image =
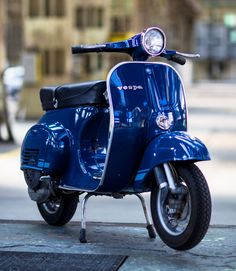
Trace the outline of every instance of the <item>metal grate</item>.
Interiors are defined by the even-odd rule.
[[[62,271],[66,270],[81,271],[114,271],[118,270],[124,262],[128,256],[114,255],[83,254],[49,253],[27,252],[1,251],[0,252],[0,271],[32,271],[30,270],[38,271]]]

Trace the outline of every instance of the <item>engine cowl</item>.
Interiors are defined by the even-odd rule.
[[[30,169],[38,171],[43,172],[44,175],[59,176],[63,173],[67,166],[67,163],[69,159],[71,142],[72,142],[72,137],[69,131],[63,127],[63,125],[57,122],[49,125],[43,124],[39,124],[35,125],[30,129],[26,135],[22,145],[21,154],[21,169],[24,171]]]

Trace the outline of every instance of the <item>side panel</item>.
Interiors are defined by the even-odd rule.
[[[210,156],[206,147],[199,139],[195,138],[184,132],[172,132],[174,133],[164,134],[157,137],[152,140],[147,147],[143,156],[139,169],[135,178],[135,189],[138,190],[143,187],[143,184],[148,173],[156,166],[167,162],[180,161],[199,161],[210,160]]]
[[[64,126],[70,130],[73,136],[73,141],[68,162],[68,166],[67,169],[61,178],[61,187],[65,189],[71,189],[89,191],[94,191],[99,187],[104,166],[107,148],[109,117],[109,111],[105,108],[99,108],[92,106],[83,106],[83,107],[63,109],[55,113],[51,112],[51,118],[60,118]],[[44,119],[40,120],[44,122]]]
[[[38,124],[33,126],[27,133],[22,145],[21,158],[21,170],[32,169],[42,171],[47,174],[58,175],[62,174],[66,167],[69,155],[70,149],[71,135],[69,131],[62,126],[58,121],[53,124],[48,125],[46,124]]]
[[[52,169],[51,165],[49,174],[53,174],[60,178],[60,186],[65,189],[92,191],[96,190],[99,186],[106,156],[107,148],[109,117],[109,111],[105,108],[97,108],[93,106],[83,106],[76,108],[68,108],[48,111],[42,117],[37,125],[31,129],[31,136],[26,136],[27,141],[27,148],[36,149],[36,145],[45,162],[47,157],[52,162],[58,161]],[[70,137],[70,145],[64,146],[64,151],[67,155],[59,156],[56,151],[57,141],[60,142],[59,137],[55,140],[52,136],[51,144],[48,139],[50,134],[54,133],[59,127],[63,127],[63,129],[69,131]],[[48,165],[47,161],[44,165],[41,162],[41,167],[34,167],[34,169],[41,170],[45,170]],[[46,131],[45,136],[41,129],[38,127],[45,127]],[[26,145],[24,144],[21,151],[25,151]],[[49,152],[49,145],[51,146]]]

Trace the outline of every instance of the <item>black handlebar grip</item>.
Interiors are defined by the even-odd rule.
[[[80,53],[82,48],[80,47],[82,46],[73,46],[71,47],[72,53],[72,54],[76,54]]]
[[[171,56],[170,60],[175,62],[181,65],[184,65],[186,63],[186,59],[183,57],[179,55],[175,54],[176,55]]]
[[[100,52],[104,51],[104,50],[106,47],[106,45],[102,44],[98,45],[84,45],[72,46],[72,54],[87,53],[96,52]]]
[[[93,52],[94,52],[94,48],[91,48],[91,46],[77,45],[79,46],[72,46],[72,54],[86,53]]]

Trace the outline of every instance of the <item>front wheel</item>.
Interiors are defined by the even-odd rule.
[[[45,202],[41,203],[37,203],[38,208],[41,215],[48,224],[56,226],[61,226],[69,222],[72,218],[76,210],[78,203],[78,195],[74,194],[75,195],[62,195],[59,197],[50,199]]]
[[[211,199],[208,186],[203,174],[195,164],[175,164],[170,166],[174,179],[177,190],[174,192],[167,187],[155,185],[155,186],[151,193],[151,210],[153,222],[157,232],[162,240],[170,247],[179,250],[184,250],[191,249],[199,243],[205,235],[209,226],[211,214]]]

